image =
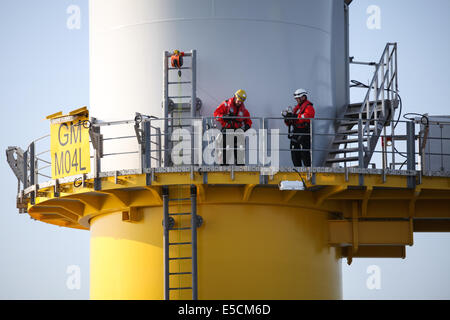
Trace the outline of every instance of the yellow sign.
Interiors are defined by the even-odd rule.
[[[56,179],[90,172],[90,157],[89,130],[88,126],[89,114],[87,108],[85,107],[71,112],[69,115],[64,115],[60,112],[47,117],[51,122],[51,148],[50,146],[51,158],[52,178]]]

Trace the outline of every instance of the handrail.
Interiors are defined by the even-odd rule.
[[[367,104],[371,105],[370,104],[370,94],[374,88],[376,91],[376,95],[373,103],[371,104],[372,108],[366,112],[366,118],[371,119],[377,104],[380,92],[385,90],[390,88],[392,83],[391,79],[388,86],[386,89],[384,87],[385,79],[389,74],[390,68],[390,64],[393,54],[398,49],[396,44],[387,43],[379,62],[376,66],[375,70],[374,75],[369,86],[365,97],[361,105],[360,112],[360,118],[362,118],[362,114]],[[379,71],[381,67],[384,63],[386,52],[390,53],[389,48],[393,45],[393,49],[390,55],[386,64],[387,67],[383,75],[383,80],[380,86],[374,86],[375,82],[379,80]],[[392,74],[392,78],[397,78],[397,62],[395,62],[395,70]],[[395,93],[398,90],[390,90]]]
[[[424,135],[421,129],[425,124],[421,120],[410,120],[389,120],[386,126],[395,122],[399,124],[398,134],[394,133],[380,135],[380,142],[373,151],[376,166],[383,161],[382,169],[403,169],[408,163],[408,170],[416,169],[418,171],[425,173],[427,169],[426,163],[431,156],[444,158],[449,156],[448,150],[438,150],[429,148],[429,143],[442,145],[443,141],[449,141],[450,137],[440,134],[427,134],[428,145],[423,144]],[[171,152],[170,146],[165,146],[161,144],[163,136],[170,134],[170,132],[164,132],[158,125],[163,126],[164,118],[149,117],[142,120],[140,124],[144,130],[141,153],[141,172],[153,168],[159,168],[167,165],[162,162],[164,153]],[[34,140],[26,151],[27,155],[26,160],[26,181],[23,190],[39,183],[38,177],[44,177],[50,179],[51,174],[41,170],[51,168],[51,162],[42,158],[42,154],[49,153],[48,146],[42,146],[43,152],[38,152]],[[345,153],[356,159],[359,168],[364,168],[361,164],[361,146],[370,136],[363,130],[353,130],[356,132],[348,135],[348,141]],[[307,133],[288,133],[284,123],[285,117],[251,117],[255,124],[256,132],[260,129],[268,129],[269,121],[278,121],[279,125],[271,123],[270,128],[280,128],[278,135],[284,139],[287,137],[307,135]],[[293,149],[280,146],[277,150],[281,153],[285,152],[302,151],[311,152],[311,159],[316,152],[341,152],[341,150],[331,146],[327,147],[311,143],[311,149]],[[104,157],[126,154],[138,154],[139,150],[111,150],[115,152],[106,152],[93,159],[101,161]],[[432,119],[426,122],[426,126],[439,128],[443,126],[450,127],[450,120],[446,121]],[[196,117],[191,119],[199,120],[202,126],[203,135],[207,129],[206,125],[210,120],[215,121],[215,117]],[[320,128],[319,121],[328,121],[337,119],[324,117],[325,118],[310,118],[311,127]],[[315,137],[333,137],[336,133],[318,132],[310,131],[311,140]],[[246,151],[257,152],[261,145],[257,145],[256,149],[251,146],[244,147]],[[360,127],[375,119],[358,119]],[[270,142],[272,134],[269,129],[263,138]],[[124,124],[124,121],[116,121],[107,123],[112,126]],[[113,138],[121,139],[133,137],[121,135]],[[94,175],[98,177],[101,171],[100,165]],[[392,154],[392,161],[387,160],[387,154]],[[204,146],[192,146],[193,151]],[[98,123],[99,127],[104,127],[105,123]],[[133,121],[127,124],[131,125],[136,123]],[[269,147],[266,141],[265,149]],[[407,142],[406,149],[403,142]],[[273,151],[268,150],[267,155]],[[337,118],[345,120],[347,118]],[[261,166],[265,166],[264,161]],[[402,159],[398,159],[400,155]]]
[[[386,122],[389,118],[393,119],[395,110],[400,102],[398,92],[397,43],[387,43],[384,49],[378,64],[373,64],[375,67],[374,73],[369,85],[365,86],[367,90],[365,97],[359,108],[358,118],[361,122],[364,116],[367,121],[364,123],[359,123],[359,130],[366,133],[371,137],[364,141],[360,133],[359,138],[359,151],[360,166],[364,168],[368,166],[377,144],[382,131],[386,131]],[[397,124],[392,124],[391,130],[393,135]],[[377,107],[381,102],[381,110]],[[387,106],[391,112],[388,113]],[[385,102],[389,102],[388,106]],[[394,155],[392,161],[394,163]],[[382,162],[385,163],[386,159]]]
[[[380,67],[384,64],[384,60],[386,52],[387,50],[389,53],[389,49],[391,45],[394,45],[394,48],[396,48],[396,44],[393,44],[389,43],[387,44],[386,44],[385,48],[378,64],[376,64],[374,75],[370,83],[368,92],[367,92],[360,109],[360,113],[362,113],[366,102],[369,100],[371,88],[374,87],[375,81],[377,77]],[[387,65],[389,64],[390,58],[386,64]]]

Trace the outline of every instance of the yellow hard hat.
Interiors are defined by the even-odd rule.
[[[246,92],[244,90],[240,89],[235,93],[235,97],[239,100],[243,102],[246,100],[247,96]]]

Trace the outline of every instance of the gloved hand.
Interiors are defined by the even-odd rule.
[[[250,125],[246,124],[245,125],[243,128],[244,132],[246,132],[249,128],[250,130]]]

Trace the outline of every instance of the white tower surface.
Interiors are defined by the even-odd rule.
[[[121,0],[90,0],[90,114],[102,120],[114,120],[133,119],[136,112],[163,118],[162,104],[163,80],[163,52],[178,49],[184,51],[197,50],[197,97],[202,100],[201,116],[212,116],[215,109],[222,101],[231,97],[237,89],[246,89],[248,97],[246,105],[252,117],[280,117],[281,111],[290,105],[295,106],[293,92],[300,87],[307,89],[310,94],[308,98],[315,105],[316,117],[327,118],[331,120],[314,122],[314,149],[327,149],[334,133],[334,118],[343,112],[348,101],[348,68],[346,4],[344,0]],[[124,155],[108,162],[105,157],[101,170],[138,168],[138,155]],[[130,138],[128,142],[105,142],[105,152],[131,150],[137,150],[137,141]],[[326,151],[319,151],[314,153],[313,166],[322,166]],[[280,132],[288,132],[282,120],[270,120],[269,127],[280,128]],[[280,165],[291,165],[290,152],[280,152]],[[289,149],[288,137],[282,135],[280,148]],[[115,136],[119,129],[114,125]],[[130,125],[128,132],[133,132]]]

